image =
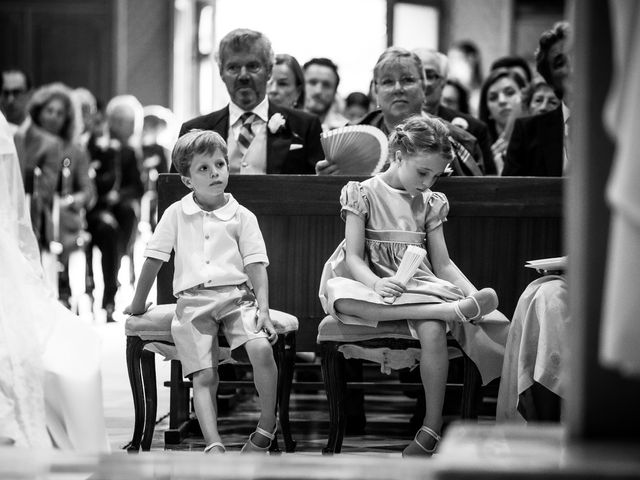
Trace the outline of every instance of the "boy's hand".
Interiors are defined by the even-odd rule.
[[[143,306],[135,305],[131,304],[126,307],[123,311],[124,314],[133,315],[139,315],[146,312],[152,304],[153,303],[149,301]]]
[[[276,343],[277,339],[277,333],[270,318],[269,311],[264,311],[258,310],[256,317],[256,327],[255,334],[262,330],[268,335],[268,340],[272,345]]]
[[[373,288],[376,293],[383,297],[397,297],[406,291],[406,285],[399,281],[394,277],[386,277],[380,279],[376,281]]]

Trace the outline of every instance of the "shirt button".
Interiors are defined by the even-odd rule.
[[[204,263],[208,264],[211,262],[208,260]]]
[[[209,235],[205,235],[205,239],[207,239],[207,240],[211,237]]]
[[[241,164],[242,167],[246,167],[248,166],[248,162],[245,161],[244,160]]]

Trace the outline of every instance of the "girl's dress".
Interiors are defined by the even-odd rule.
[[[446,221],[449,205],[445,195],[429,190],[420,195],[412,196],[407,192],[390,187],[379,175],[362,182],[349,182],[342,190],[340,199],[343,219],[349,211],[365,220],[365,260],[373,272],[381,278],[395,275],[408,245],[414,245],[425,248],[427,233],[442,225]],[[477,365],[485,384],[500,376],[509,324],[508,320],[499,311],[486,316],[480,324],[474,325],[468,323],[448,322],[448,327],[464,351]],[[336,300],[348,298],[386,305],[382,298],[370,288],[352,278],[345,261],[345,241],[343,241],[325,264],[320,284],[320,299],[326,312],[343,323],[374,327],[378,322],[336,312],[334,305]],[[462,290],[453,284],[434,275],[428,254],[414,276],[407,284],[407,291],[395,300],[395,305],[407,304],[451,302],[464,298]],[[414,320],[408,320],[408,326],[413,336],[417,338]]]
[[[0,113],[0,241],[0,437],[8,438],[20,447],[49,448],[53,446],[90,452],[109,451],[102,404],[102,389],[100,369],[101,357],[100,341],[96,332],[60,304],[44,281],[37,242],[32,230],[18,160],[12,140],[6,133],[6,122]]]

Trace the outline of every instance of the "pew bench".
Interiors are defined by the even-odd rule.
[[[295,335],[288,335],[283,347],[292,359],[296,352],[313,352],[322,354],[322,362],[342,360],[329,352],[337,351],[340,338],[318,337],[320,322],[326,317],[318,298],[319,282],[324,264],[344,236],[344,225],[340,217],[339,195],[342,187],[350,180],[365,180],[361,177],[285,175],[231,176],[227,191],[257,216],[265,241],[269,258],[270,307],[294,315],[299,321],[299,328]],[[521,292],[535,277],[535,272],[522,267],[526,260],[555,256],[561,253],[562,178],[453,177],[440,179],[434,189],[447,195],[451,208],[445,228],[445,235],[450,256],[474,284],[494,287],[500,299],[500,310],[510,319]],[[184,432],[183,427],[189,419],[189,384],[182,379],[179,361],[172,361],[171,385],[170,428],[165,433],[165,443],[178,443]],[[158,202],[159,216],[172,203],[188,192],[177,174],[161,174],[158,183]],[[477,372],[474,365],[465,361],[462,407],[462,415],[473,419],[477,401]],[[172,286],[172,263],[166,263],[160,271],[157,284],[158,304],[173,303]],[[330,437],[324,453],[339,452],[344,423],[340,424],[340,413],[335,411],[331,416]],[[336,403],[335,386],[329,386],[326,374],[323,382],[293,382],[291,389],[324,388],[331,392],[329,406]],[[421,384],[396,384],[393,388],[404,390],[421,388]],[[365,383],[345,382],[344,388],[367,388]],[[285,451],[295,450],[295,441],[285,438]],[[280,421],[288,420],[288,410],[280,409]],[[317,340],[330,342],[322,346]],[[385,339],[382,345],[393,345]],[[145,351],[142,356],[154,354]]]

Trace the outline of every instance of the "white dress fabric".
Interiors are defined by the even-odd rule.
[[[640,378],[640,299],[634,287],[640,283],[640,189],[637,184],[640,179],[640,163],[638,156],[640,149],[640,111],[637,107],[637,100],[640,96],[640,31],[637,27],[640,21],[640,3],[635,0],[616,0],[609,2],[612,23],[614,58],[614,80],[606,111],[606,123],[616,143],[616,149],[612,173],[607,188],[607,198],[612,209],[609,246],[603,303],[603,317],[600,340],[600,361],[605,366],[619,370],[622,374]]]
[[[11,137],[7,134],[5,118],[0,113],[0,237],[0,436],[12,440],[16,446],[39,448],[56,447],[88,452],[108,451],[109,447],[104,420],[100,368],[100,342],[96,332],[60,304],[45,283],[35,236],[32,231],[16,152]]]
[[[570,321],[568,311],[567,285],[563,276],[549,275],[534,280],[527,286],[518,301],[511,324],[506,346],[497,402],[496,421],[526,422],[518,410],[519,396],[532,386],[535,381],[562,398],[564,391],[563,362],[566,358],[566,333]]]
[[[362,182],[350,182],[343,188],[340,199],[343,215],[348,211],[362,217],[365,222],[365,258],[372,271],[380,277],[388,277],[396,273],[407,247],[412,244],[425,249],[426,234],[444,224],[450,206],[444,194],[428,190],[421,195],[411,196],[408,192],[393,188],[384,182],[379,175]],[[453,336],[479,369],[484,385],[500,375],[509,325],[508,318],[496,311],[484,317],[477,325],[449,321],[448,326]],[[380,296],[370,288],[352,278],[345,260],[345,242],[344,240],[326,262],[321,279],[319,296],[325,312],[344,323],[375,327],[378,323],[336,312],[334,302],[341,298],[351,298],[379,304],[385,304]],[[407,284],[407,291],[396,300],[395,305],[449,302],[464,298],[462,290],[448,281],[438,278],[433,271],[427,254],[414,276]],[[417,338],[413,321],[407,321],[413,337]]]

